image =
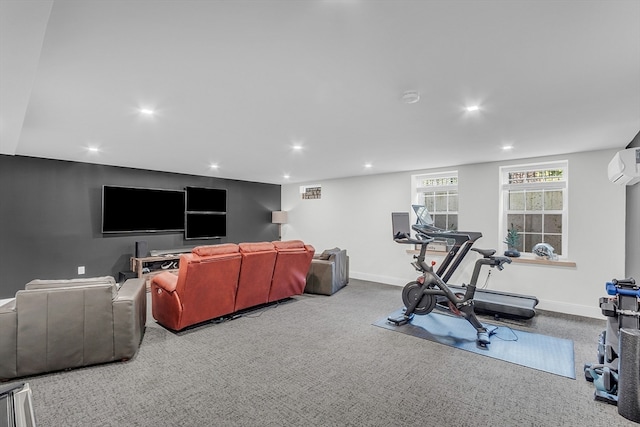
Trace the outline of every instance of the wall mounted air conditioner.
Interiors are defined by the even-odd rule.
[[[608,166],[608,177],[611,182],[622,185],[633,185],[640,181],[640,148],[629,148],[616,153]]]

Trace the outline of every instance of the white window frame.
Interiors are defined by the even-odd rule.
[[[504,240],[509,226],[507,219],[509,198],[509,190],[562,190],[563,196],[562,210],[552,211],[548,213],[562,213],[562,245],[560,259],[567,259],[569,252],[569,245],[568,238],[569,234],[568,213],[569,171],[569,164],[568,160],[504,166],[500,167],[500,186],[501,195],[500,199],[499,240],[502,244]],[[549,169],[563,169],[563,180],[559,181],[524,183],[508,184],[508,176],[510,172],[541,170],[546,170]]]
[[[431,173],[424,173],[412,175],[412,203],[421,205],[425,202],[421,197],[424,192],[448,191],[447,192],[455,191],[458,198],[458,210],[448,212],[457,216],[459,223],[459,193],[458,189],[459,181],[457,169],[452,171],[448,171]],[[436,184],[427,186],[423,186],[422,183],[425,179],[434,180],[442,179],[445,178],[455,178],[456,184]],[[415,223],[416,219],[415,212],[411,212],[412,221]],[[428,212],[433,216],[439,212]],[[455,224],[457,229],[459,229],[459,224]]]

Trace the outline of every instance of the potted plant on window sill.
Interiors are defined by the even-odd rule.
[[[509,229],[506,237],[503,243],[507,244],[508,248],[504,253],[505,256],[512,257],[520,257],[520,253],[517,248],[520,238],[518,231],[511,223],[511,228]]]

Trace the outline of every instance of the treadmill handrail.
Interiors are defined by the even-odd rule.
[[[424,235],[428,237],[437,238],[443,237],[446,238],[453,238],[457,243],[461,244],[468,240],[476,241],[483,236],[481,232],[460,231],[449,230],[445,230],[433,227],[426,226],[418,224],[412,225],[412,229],[418,233]]]

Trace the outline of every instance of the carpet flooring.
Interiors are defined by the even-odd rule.
[[[177,334],[164,329],[149,316],[143,341],[137,354],[132,360],[25,378],[33,390],[34,407],[39,427],[106,426],[439,426],[638,426],[617,414],[617,407],[594,401],[594,385],[582,379],[582,365],[596,360],[598,334],[605,328],[606,321],[541,312],[531,322],[507,323],[522,330],[574,340],[576,380],[566,378],[375,327],[372,323],[394,311],[401,304],[401,288],[352,279],[349,285],[332,296],[302,295],[282,304],[245,315],[232,321],[205,325]]]

